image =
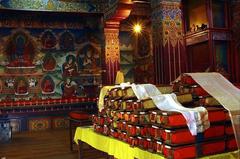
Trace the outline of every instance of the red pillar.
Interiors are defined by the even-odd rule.
[[[232,73],[233,81],[239,83],[240,81],[240,29],[239,31],[240,25],[240,2],[238,1],[233,1],[232,4],[232,20],[233,42],[232,48],[233,50],[233,66],[231,71]]]
[[[116,26],[119,26],[119,22],[116,22],[112,23],[112,21],[110,26],[108,25],[104,28],[105,42],[105,58],[106,74],[107,84],[114,84],[117,71],[120,69],[120,58],[119,39],[119,27]],[[112,25],[113,23],[114,25],[113,27]]]
[[[158,3],[152,3],[152,10],[153,8],[152,17],[152,26],[153,48],[154,63],[155,73],[155,84],[168,84],[172,81],[176,79],[180,74],[186,71],[186,54],[183,36],[183,26],[182,17],[181,4],[179,0],[171,1],[163,0],[161,1],[155,1]]]

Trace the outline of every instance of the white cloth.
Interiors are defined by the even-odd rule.
[[[207,92],[212,96],[226,109],[230,112],[230,115],[234,130],[235,136],[237,140],[238,147],[240,150],[240,90],[236,87],[224,77],[221,74],[213,72],[214,73],[186,73],[190,76]]]
[[[181,105],[182,104],[177,101],[177,98],[175,94],[163,94],[159,91],[155,85],[150,84],[146,84],[138,85],[132,84],[131,86],[134,92],[138,99],[142,100],[147,98],[151,98],[158,109],[165,111],[176,112],[180,112],[185,118],[187,122],[188,127],[192,135],[197,135],[198,132],[202,132],[208,128],[209,128],[210,124],[208,118],[208,114],[207,110],[203,107],[191,108],[187,108]]]
[[[149,84],[141,84],[137,85],[133,84],[131,86],[133,90],[134,93],[139,100],[141,100],[149,98],[149,97],[161,95],[161,93],[157,88],[155,85]]]
[[[178,102],[177,99],[176,95],[173,93],[171,94],[165,94],[157,96],[151,97],[153,101],[160,110],[174,112],[179,112],[183,115],[187,122],[188,127],[192,135],[197,135],[198,132],[202,132],[206,130],[206,129],[210,127],[210,124],[208,118],[208,114],[207,110],[203,107],[189,108],[187,108],[181,105],[182,104]]]
[[[212,96],[229,111],[240,111],[240,89],[239,89],[236,87],[224,77],[221,74],[217,73],[213,72],[215,73],[186,73],[190,76],[206,91]]]
[[[126,87],[131,87],[134,93],[139,100],[148,99],[146,98],[151,98],[158,109],[165,111],[176,112],[180,112],[185,118],[187,122],[187,125],[192,135],[196,135],[198,132],[202,132],[207,129],[210,125],[208,119],[208,113],[206,109],[202,107],[192,108],[187,108],[181,105],[182,104],[177,101],[177,98],[175,94],[163,94],[159,91],[155,85],[149,84],[139,84],[139,85],[127,83],[122,83],[119,85],[117,85],[113,88],[117,88],[121,87],[123,89]],[[101,102],[99,102],[99,106],[102,106],[104,97],[105,95],[103,97],[103,93],[100,93],[101,95],[99,98]],[[105,90],[101,90],[101,92],[107,93],[105,91],[109,89],[110,88],[105,88]],[[104,107],[98,107],[102,109]]]

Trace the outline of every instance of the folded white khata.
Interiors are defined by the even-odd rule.
[[[188,75],[192,77],[201,87],[219,102],[223,107],[229,111],[234,130],[234,132],[237,142],[239,150],[240,148],[240,90],[236,87],[224,77],[221,74],[212,72],[214,73],[188,73]]]

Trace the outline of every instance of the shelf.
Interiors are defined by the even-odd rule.
[[[186,43],[187,47],[189,45],[193,45],[195,44],[204,42],[209,40],[213,40],[230,41],[231,39],[231,34],[229,30],[225,29],[214,29],[210,28],[205,30],[192,33],[188,33],[185,35]]]

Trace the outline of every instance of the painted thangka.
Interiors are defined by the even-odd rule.
[[[125,78],[125,82],[138,83],[153,83],[153,72],[150,70],[153,70],[153,61],[151,53],[150,43],[151,41],[149,32],[146,31],[146,33],[142,33],[142,35],[138,35],[138,39],[129,31],[121,31],[119,35],[120,39],[120,68],[123,73]],[[135,46],[137,43],[137,45],[134,49],[134,44]]]
[[[49,98],[66,98],[88,96],[92,96],[93,92],[92,89],[102,83],[101,80],[101,67],[102,33],[101,16],[96,16],[66,16],[61,20],[55,14],[55,17],[51,16],[51,26],[47,18],[42,16],[35,17],[28,16],[26,20],[25,15],[19,15],[16,17],[18,20],[12,18],[12,16],[2,14],[2,18],[0,22],[1,27],[0,32],[0,66],[0,99],[3,100],[42,99]]]
[[[125,82],[129,82],[133,83],[134,81],[134,59],[133,55],[134,53],[134,49],[133,45],[134,45],[133,37],[131,36],[131,32],[123,31],[122,30],[119,34],[120,42],[120,68],[124,75]]]

